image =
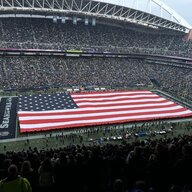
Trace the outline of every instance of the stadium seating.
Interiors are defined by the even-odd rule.
[[[0,58],[0,89],[18,90],[45,89],[51,87],[67,87],[69,88],[73,86],[91,86],[95,85],[113,88],[137,88],[138,84],[145,87],[150,86],[153,82],[151,77],[155,78],[159,85],[158,88],[181,97],[192,99],[191,95],[192,91],[191,79],[192,75],[192,69],[184,66],[182,67],[166,65],[154,64],[147,63],[142,60],[117,58],[100,58],[91,58],[87,59],[81,58],[68,58],[39,56],[39,57],[32,56],[28,57],[8,57]]]
[[[73,86],[94,85],[125,88],[135,87],[138,85],[150,86],[153,82],[151,78],[152,76],[161,88],[167,91],[191,99],[191,81],[188,80],[191,78],[191,69],[157,65],[150,65],[141,60],[111,59],[75,59],[67,58],[67,59],[48,57],[21,57],[0,57],[0,89],[7,90],[45,89],[51,87],[69,87]],[[131,53],[136,52],[171,55],[178,56],[192,57],[191,52],[192,46],[191,42],[183,42],[183,33],[166,30],[158,30],[135,26],[131,25],[127,27],[118,24],[113,26],[98,22],[97,26],[85,26],[84,23],[78,22],[78,25],[74,25],[68,20],[65,25],[60,22],[54,23],[50,20],[46,19],[28,18],[2,18],[0,22],[1,29],[0,34],[0,48],[8,48],[59,49],[63,50],[70,49],[75,49],[97,51],[122,52]]]
[[[183,42],[184,33],[179,32],[175,32],[167,30],[158,30],[132,26],[122,27],[122,25],[112,26],[105,23],[101,24],[98,23],[96,27],[90,26],[85,26],[84,23],[79,22],[78,25],[74,25],[69,21],[65,24],[60,23],[62,22],[54,23],[51,21],[53,20],[32,18],[2,18],[0,22],[1,29],[0,34],[0,48],[30,48],[37,49],[35,48],[50,49],[63,49],[61,50],[70,49],[91,49],[97,51],[129,52],[139,52],[160,54],[181,56],[192,57],[191,53],[192,45],[190,42]]]

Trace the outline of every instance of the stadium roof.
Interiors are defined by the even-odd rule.
[[[32,0],[0,0],[0,16],[6,17],[7,14],[25,14],[30,13],[31,15],[36,14],[53,15],[57,15],[61,18],[69,14],[72,15],[91,17],[100,17],[124,21],[146,25],[153,27],[162,27],[182,31],[186,31],[192,27],[177,13],[163,2],[159,0],[93,0]]]
[[[155,14],[156,16],[160,16],[171,21],[173,21],[182,25],[188,28],[191,28],[191,25],[175,11],[161,0],[96,0],[94,1],[109,3],[127,7],[135,8],[135,9],[150,13],[151,14]],[[154,11],[152,10],[154,7]],[[157,9],[158,8],[160,9]]]

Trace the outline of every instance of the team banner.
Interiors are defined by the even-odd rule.
[[[16,122],[17,106],[18,98],[16,97],[2,97],[4,98],[0,98],[0,140],[5,139],[15,138],[16,126]]]
[[[20,132],[27,132],[47,130],[53,129],[68,128],[80,127],[96,125],[107,124],[143,121],[179,118],[188,117],[192,117],[192,111],[149,91],[109,91],[111,92],[71,93],[43,94],[39,95],[23,96],[19,97],[18,113],[20,126]]]

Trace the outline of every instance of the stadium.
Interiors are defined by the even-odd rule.
[[[0,192],[12,191],[17,192],[48,192],[61,191],[72,192],[77,190],[81,192],[177,192],[185,192],[192,191],[192,180],[189,176],[192,170],[192,42],[192,26],[175,11],[161,0],[30,0],[0,0]]]

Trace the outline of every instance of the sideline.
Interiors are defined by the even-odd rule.
[[[0,139],[0,144],[2,143],[15,142],[20,141],[24,141],[28,139],[31,140],[47,138],[49,138],[50,133],[51,133],[52,137],[53,137],[59,134],[68,135],[70,134],[85,133],[87,129],[97,129],[97,127],[92,127],[94,128],[84,128],[67,131],[66,130],[62,130],[54,133],[49,132],[42,134],[38,135],[28,136],[16,138],[1,140]],[[122,124],[118,125],[118,128],[114,128],[115,125],[112,125],[108,127],[114,129],[121,129],[125,128],[126,129],[131,128],[136,125],[138,126],[142,126],[145,123],[149,123],[151,124],[159,122],[157,121],[152,121],[146,122],[147,121],[143,122],[137,123],[126,124]],[[178,119],[170,120],[171,119],[166,120],[162,120],[163,122],[168,123],[175,123],[188,122],[192,121],[192,118],[186,118],[182,119]]]

